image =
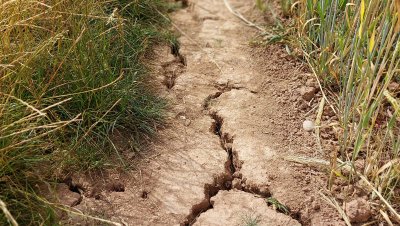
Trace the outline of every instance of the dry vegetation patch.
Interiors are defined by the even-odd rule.
[[[332,201],[348,224],[363,222],[377,223],[383,221],[392,224],[400,223],[399,206],[400,201],[399,172],[399,106],[398,102],[399,92],[399,80],[400,46],[399,37],[400,25],[399,21],[400,1],[357,0],[353,1],[331,0],[318,1],[310,0],[294,2],[287,0],[282,0],[280,8],[283,19],[276,23],[279,28],[283,23],[288,28],[274,30],[274,41],[279,41],[286,44],[291,43],[287,47],[288,52],[295,55],[302,52],[301,58],[311,66],[312,73],[316,76],[324,95],[319,106],[317,124],[322,126],[315,135],[323,138],[323,143],[329,141],[330,145],[323,145],[323,153],[326,160],[330,159],[330,178],[327,186],[339,202]],[[353,207],[358,205],[360,198],[367,201],[368,211],[360,207],[359,211],[370,213],[362,216],[354,216]],[[336,115],[335,120],[328,120],[331,115]],[[334,139],[327,135],[333,134]],[[372,212],[374,217],[370,218]]]

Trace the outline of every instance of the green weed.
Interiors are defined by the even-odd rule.
[[[242,225],[245,226],[258,226],[260,222],[260,217],[259,215],[251,214],[246,214],[242,219]]]
[[[289,208],[281,203],[276,199],[272,197],[270,197],[266,199],[266,201],[270,206],[271,204],[273,208],[278,211],[287,215],[291,214],[290,213],[290,212]]]

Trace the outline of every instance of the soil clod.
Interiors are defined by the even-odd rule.
[[[318,90],[314,87],[304,86],[300,88],[300,94],[305,101],[311,101],[314,97]]]
[[[350,222],[355,223],[362,223],[366,222],[370,218],[372,213],[371,212],[370,204],[366,200],[361,198],[356,199],[344,204],[345,210],[346,213],[349,218]]]

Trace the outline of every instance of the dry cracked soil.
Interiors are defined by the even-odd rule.
[[[75,203],[74,207],[82,212],[126,225],[190,225],[203,226],[226,225],[291,225],[345,225],[334,209],[321,198],[319,191],[326,186],[326,171],[288,161],[285,157],[296,155],[313,157],[317,151],[315,134],[302,130],[302,124],[306,117],[312,117],[303,105],[310,104],[299,93],[299,89],[312,79],[303,64],[294,59],[280,45],[250,46],[250,40],[258,33],[255,29],[246,25],[228,10],[223,0],[201,0],[191,2],[189,7],[179,10],[171,15],[173,22],[182,33],[179,39],[181,46],[181,57],[174,57],[167,46],[156,47],[150,61],[155,75],[159,93],[170,101],[167,126],[159,131],[159,137],[135,163],[136,169],[126,172],[108,172],[107,176],[99,175],[103,180],[93,179],[88,176],[72,176],[68,184],[81,192],[78,204],[70,197],[67,203]],[[254,15],[254,6],[247,0],[229,0],[231,6],[244,15]],[[64,223],[78,225],[98,225],[100,222],[69,217]]]

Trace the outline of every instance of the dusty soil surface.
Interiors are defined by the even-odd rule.
[[[110,172],[100,182],[87,178],[72,177],[69,185],[81,191],[82,199],[74,208],[86,213],[127,225],[313,225],[344,225],[336,210],[323,201],[318,192],[326,186],[326,171],[287,161],[287,156],[315,156],[318,151],[314,133],[305,131],[302,127],[303,121],[308,118],[314,120],[313,102],[319,96],[317,87],[302,64],[288,56],[283,47],[276,45],[252,47],[248,44],[257,32],[228,11],[222,0],[191,1],[190,6],[173,14],[173,21],[183,33],[180,39],[182,57],[172,56],[168,47],[157,47],[152,62],[160,93],[172,102],[168,118],[168,126],[159,132],[159,140],[155,141],[137,164],[136,169],[126,173]],[[254,9],[251,0],[229,0],[233,7],[248,16]],[[96,225],[93,221],[70,218],[69,224]],[[289,208],[285,211],[282,205]]]

